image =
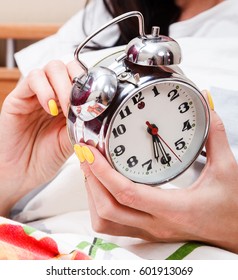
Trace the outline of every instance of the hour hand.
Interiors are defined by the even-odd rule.
[[[153,144],[154,156],[158,163],[159,157],[159,146],[155,135],[152,135]]]

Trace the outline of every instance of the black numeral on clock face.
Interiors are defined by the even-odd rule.
[[[126,132],[126,128],[125,125],[121,124],[116,128],[115,127],[112,131],[112,135],[113,134],[115,138],[119,137],[119,136],[124,134]]]
[[[192,128],[192,125],[191,125],[189,120],[188,120],[184,122],[183,125],[182,131],[189,130]]]
[[[160,93],[157,89],[155,85],[152,89],[153,93],[154,93],[154,97],[158,96]]]
[[[179,95],[179,94],[177,90],[175,89],[173,90],[171,90],[168,94],[169,99],[170,97],[170,101],[172,101],[180,96]]]
[[[137,160],[136,156],[134,156],[130,157],[127,161],[128,167],[131,168],[138,164],[138,160]]]
[[[135,105],[144,100],[144,97],[142,96],[142,92],[139,92],[139,93],[132,97],[133,104]]]
[[[118,146],[114,149],[114,152],[117,157],[118,156],[122,155],[125,151],[125,146],[121,145],[120,145]]]
[[[123,119],[132,114],[132,112],[131,112],[129,107],[127,105],[126,107],[119,112],[119,113],[121,117],[121,119]]]
[[[185,102],[181,104],[178,108],[180,113],[184,113],[188,111],[190,107],[189,106],[188,102]]]
[[[161,159],[161,163],[164,165],[166,165],[170,166],[170,162],[172,158],[171,158],[170,154],[166,153],[166,155],[163,155]]]
[[[184,148],[186,144],[184,140],[183,142],[183,138],[179,139],[179,140],[175,142],[175,146],[177,150],[180,150]]]
[[[151,170],[152,168],[152,160],[151,159],[146,162],[142,164],[143,169],[146,165],[147,167],[147,171]]]

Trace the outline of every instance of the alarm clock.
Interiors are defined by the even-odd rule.
[[[181,52],[180,47],[176,41],[169,37],[160,35],[159,27],[153,26],[150,34],[144,34],[144,20],[141,13],[133,11],[115,18],[88,37],[78,46],[75,52],[75,57],[85,73],[74,79],[70,100],[67,122],[68,133],[72,145],[83,142],[95,145],[106,158],[113,168],[134,182],[156,185],[166,183],[181,174],[196,160],[203,148],[208,135],[210,119],[208,106],[206,101],[196,85],[184,75],[178,65],[181,60]],[[117,23],[130,17],[138,17],[139,35],[128,43],[122,51],[112,54],[100,60],[94,67],[90,68],[80,59],[80,53],[84,46],[95,36],[109,26]]]

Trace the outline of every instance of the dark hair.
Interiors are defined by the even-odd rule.
[[[112,16],[113,18],[122,14],[126,12],[133,11],[138,11],[142,13],[144,17],[145,23],[145,33],[150,34],[152,26],[160,26],[160,33],[163,35],[168,35],[169,25],[174,22],[178,19],[180,14],[180,8],[176,5],[174,0],[131,0],[103,0],[105,7]],[[114,46],[125,44],[138,35],[138,20],[135,18],[130,18],[125,21],[119,22],[120,33],[120,37]],[[100,46],[96,46],[95,49],[100,48]],[[87,0],[86,5],[90,2]],[[129,24],[130,28],[127,28]]]

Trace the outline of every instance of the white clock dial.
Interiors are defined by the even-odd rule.
[[[184,82],[178,81],[167,81],[163,80],[149,85],[130,95],[113,116],[107,135],[108,147],[107,156],[115,169],[133,181],[150,184],[158,184],[163,183],[175,177],[189,167],[198,155],[202,148],[207,134],[208,126],[208,113],[206,104],[199,91]]]

